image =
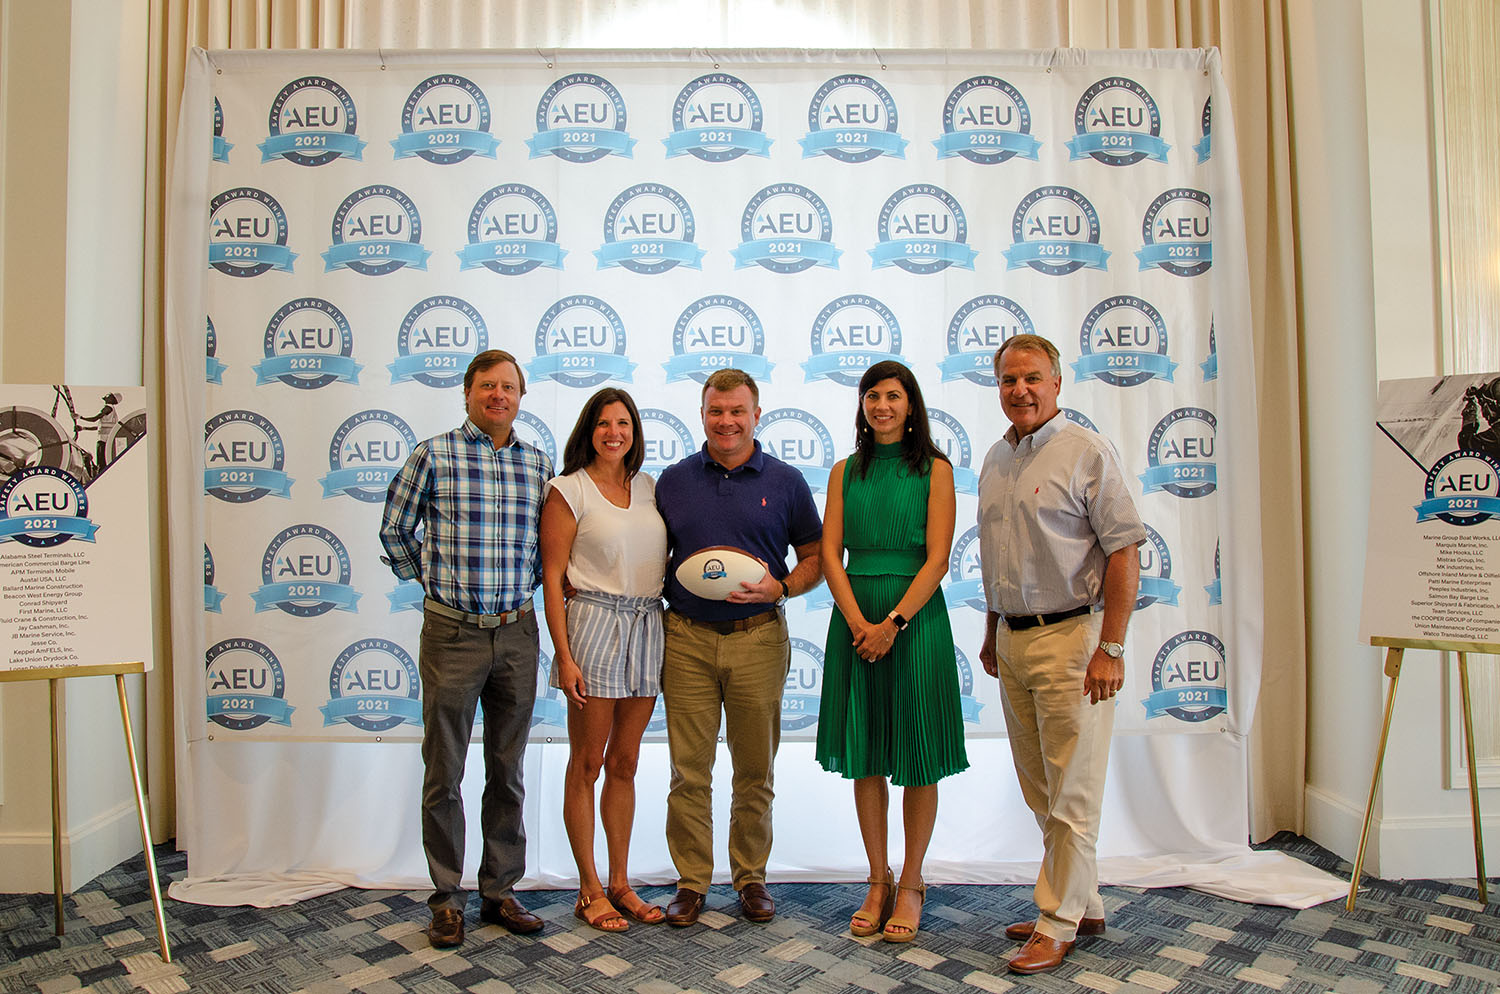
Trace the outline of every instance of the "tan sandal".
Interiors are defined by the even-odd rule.
[[[666,912],[659,906],[646,904],[628,884],[622,888],[608,888],[606,893],[611,903],[626,916],[641,924],[659,924],[665,920]],[[629,904],[628,898],[634,898],[635,903],[633,907]]]
[[[590,897],[580,892],[574,907],[574,917],[598,931],[614,933],[628,930],[629,924],[621,913],[615,908],[604,894]]]
[[[889,918],[894,908],[896,891],[893,871],[887,866],[884,879],[867,878],[866,883],[871,887],[882,886],[886,888],[886,897],[882,905],[878,921],[872,922],[859,911],[851,916],[849,930],[852,935],[858,937],[868,937],[880,932]]]
[[[918,934],[922,907],[925,903],[926,886],[924,882],[912,887],[897,883],[897,889],[910,891],[920,894],[921,901],[916,919],[889,917],[882,931],[882,937],[885,942],[900,943],[910,942]],[[895,928],[903,931],[891,931]]]

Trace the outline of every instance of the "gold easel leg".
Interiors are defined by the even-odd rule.
[[[51,757],[53,888],[54,892],[55,934],[61,937],[64,933],[63,888],[61,841],[62,825],[60,785],[60,740],[58,724],[58,695],[59,679],[49,679],[49,708]]]
[[[171,963],[168,938],[165,926],[164,910],[158,878],[143,789],[137,763],[124,676],[118,672],[115,676],[120,707],[127,759],[133,782],[147,872],[157,924],[157,933],[163,962]]]
[[[1458,663],[1461,688],[1461,695],[1471,807],[1471,816],[1474,839],[1478,893],[1480,904],[1487,904],[1487,884],[1483,853],[1482,830],[1475,753],[1466,652],[1458,652]]]
[[[1373,809],[1382,769],[1383,759],[1390,727],[1404,648],[1388,648],[1384,670],[1390,681],[1384,713],[1384,717],[1358,849],[1351,877],[1350,890],[1346,903],[1346,911],[1353,911],[1361,874]]]

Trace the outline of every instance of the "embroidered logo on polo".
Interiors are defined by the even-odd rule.
[[[531,721],[531,728],[546,725],[565,729],[567,725],[567,702],[562,693],[550,685],[550,672],[555,661],[544,651],[538,651],[538,683]]]
[[[673,329],[672,344],[673,356],[662,363],[669,383],[690,378],[701,384],[716,370],[738,367],[759,381],[768,381],[774,364],[765,357],[765,330],[756,312],[744,300],[725,294],[703,296],[687,306],[678,317]]]
[[[1148,442],[1148,470],[1139,476],[1146,494],[1162,490],[1180,498],[1196,498],[1211,495],[1216,489],[1216,466],[1214,459],[1216,428],[1216,419],[1209,411],[1194,407],[1173,409],[1154,426]]]
[[[955,489],[959,492],[976,495],[978,483],[977,473],[972,464],[973,454],[971,440],[961,421],[943,410],[928,406],[929,426],[933,443],[947,456],[953,471]]]
[[[556,465],[558,454],[555,436],[544,421],[528,411],[518,411],[512,427],[521,441],[531,445],[545,454]]]
[[[655,477],[668,467],[697,449],[692,433],[683,421],[668,411],[655,408],[641,408],[639,412],[642,424],[644,452],[643,471]]]
[[[294,709],[285,698],[285,675],[279,660],[268,646],[251,638],[229,638],[218,642],[205,651],[206,687],[206,718],[224,728],[237,731],[253,730],[269,722],[289,727]]]
[[[204,611],[214,613],[222,613],[222,604],[225,594],[214,586],[215,574],[215,563],[210,549],[205,542],[203,550]]]
[[[762,105],[754,90],[743,81],[731,75],[717,72],[699,77],[682,88],[674,103],[672,116],[673,132],[663,140],[668,158],[688,154],[707,162],[728,162],[747,154],[768,157],[772,140],[764,133]]]
[[[636,141],[626,133],[626,105],[618,90],[604,77],[590,73],[574,73],[561,78],[550,85],[539,100],[535,116],[537,134],[526,140],[530,159],[551,155],[568,162],[585,163],[596,161],[610,154],[631,158]]]
[[[680,265],[699,270],[705,251],[694,243],[696,228],[693,212],[687,202],[676,190],[658,183],[641,183],[626,189],[613,200],[606,213],[603,226],[605,244],[595,252],[598,270],[618,266],[637,274],[653,275],[666,272]]]
[[[1194,723],[1206,721],[1224,712],[1227,706],[1226,671],[1227,658],[1223,644],[1214,634],[1200,630],[1188,630],[1175,635],[1162,645],[1154,660],[1151,671],[1152,693],[1142,701],[1148,719],[1168,715],[1180,721]]]
[[[790,639],[790,663],[781,697],[781,728],[783,732],[803,731],[817,724],[824,668],[824,655],[822,649],[808,640],[794,637]]]
[[[417,441],[412,430],[403,419],[386,410],[370,409],[349,416],[335,430],[328,451],[330,472],[319,481],[323,489],[323,500],[343,495],[367,503],[383,503],[390,482],[403,466]]]
[[[897,133],[898,114],[895,102],[886,89],[868,75],[846,74],[829,79],[817,90],[809,104],[808,117],[809,133],[799,141],[804,159],[822,154],[846,163],[867,162],[884,155],[903,159],[908,142]]]
[[[416,270],[426,270],[426,262],[431,253],[420,244],[421,220],[415,205],[402,191],[387,185],[372,185],[357,190],[344,199],[335,213],[332,225],[332,246],[322,254],[326,272],[346,268],[366,276],[383,276],[409,266]]]
[[[1170,146],[1160,138],[1161,120],[1158,108],[1150,93],[1136,81],[1123,77],[1109,77],[1095,82],[1083,94],[1076,105],[1074,117],[1075,136],[1067,141],[1070,161],[1088,157],[1110,166],[1129,166],[1148,158],[1165,163]]]
[[[824,201],[810,189],[794,183],[779,183],[763,188],[750,199],[741,215],[741,244],[732,250],[736,270],[756,264],[774,273],[787,274],[802,272],[816,265],[837,269],[841,251],[833,245],[831,215]]]
[[[581,294],[562,298],[549,307],[538,323],[535,339],[536,357],[527,364],[527,373],[571,387],[590,388],[611,380],[631,382],[635,365],[626,358],[627,337],[623,321],[610,305],[597,297]]]
[[[1071,422],[1098,434],[1097,426],[1083,413],[1071,408],[1064,407],[1059,409],[1063,415]]]
[[[1427,473],[1424,483],[1424,501],[1414,506],[1418,523],[1436,518],[1449,524],[1465,527],[1479,524],[1494,516],[1500,516],[1500,462],[1487,453],[1478,450],[1461,449],[1447,453],[1438,459]]]
[[[874,270],[893,265],[910,273],[924,275],[939,272],[952,266],[972,270],[977,251],[967,245],[967,221],[963,209],[948,192],[931,184],[920,183],[906,186],[892,194],[883,205],[878,218],[878,243],[869,252]]]
[[[1217,379],[1218,371],[1215,331],[1213,320],[1211,319],[1209,334],[1209,356],[1199,364],[1203,374],[1204,382],[1209,382]]]
[[[835,461],[835,452],[831,435],[826,427],[814,414],[798,408],[781,408],[763,414],[754,434],[761,443],[763,450],[795,468],[800,472],[813,492],[826,492],[830,471]]]
[[[509,276],[526,274],[542,266],[560,270],[567,251],[557,245],[558,221],[553,205],[543,194],[528,185],[511,183],[493,187],[480,196],[470,213],[467,226],[468,244],[458,252],[461,271],[482,266],[497,274]]]
[[[1168,337],[1164,319],[1154,306],[1142,298],[1131,295],[1119,295],[1106,298],[1093,307],[1084,319],[1080,333],[1080,357],[1071,364],[1075,374],[1075,383],[1096,379],[1112,386],[1132,388],[1157,377],[1171,383],[1177,364],[1168,357]]]
[[[1034,324],[1022,306],[1011,298],[997,294],[985,294],[970,299],[958,308],[948,325],[945,344],[946,354],[938,363],[942,381],[946,382],[962,378],[979,385],[992,388],[997,386],[993,360],[995,353],[1004,341],[1018,334],[1035,334]]]
[[[224,122],[222,106],[219,99],[215,96],[213,110],[212,141],[212,160],[225,163],[229,162],[229,153],[234,145],[223,138]]]
[[[290,615],[303,618],[316,617],[336,608],[343,611],[354,612],[361,595],[352,588],[350,560],[344,544],[332,531],[315,524],[299,524],[284,529],[276,535],[266,548],[261,563],[262,584],[253,594],[256,613],[277,608]]]
[[[1206,99],[1202,110],[1200,124],[1202,137],[1198,143],[1194,146],[1198,163],[1202,164],[1210,159],[1212,154],[1211,129],[1211,97]]]
[[[963,721],[970,724],[980,724],[980,715],[983,705],[973,696],[974,682],[973,669],[966,655],[955,644],[954,649],[956,666],[959,678],[960,702]]]
[[[1015,86],[998,77],[983,75],[964,80],[950,92],[944,104],[942,120],[944,135],[932,142],[940,159],[960,156],[971,162],[986,165],[1002,163],[1017,156],[1034,161],[1038,160],[1041,142],[1031,135],[1032,119],[1027,101]]]
[[[1214,558],[1213,562],[1214,580],[1205,587],[1208,597],[1209,606],[1216,606],[1222,604],[1222,585],[1220,551],[1220,541],[1216,539]]]
[[[427,386],[441,389],[461,385],[466,368],[475,355],[488,348],[488,336],[485,322],[476,308],[463,299],[448,295],[438,295],[425,298],[412,307],[404,317],[398,331],[396,360],[388,364],[392,384],[413,380]]]
[[[279,158],[303,166],[322,166],[344,157],[360,162],[365,144],[356,134],[357,116],[353,100],[338,82],[320,76],[305,76],[290,82],[279,91],[272,104],[268,119],[269,137],[259,144],[263,163]]]
[[[285,452],[282,438],[271,420],[253,411],[236,409],[223,412],[210,419],[205,425],[205,493],[228,503],[249,503],[270,495],[288,498],[294,481],[284,472]]]
[[[367,638],[354,642],[343,649],[336,658],[329,672],[329,701],[319,708],[326,727],[342,722],[367,732],[385,732],[403,723],[422,726],[420,679],[416,665],[406,650],[396,643],[383,638]]]
[[[305,297],[290,301],[277,310],[267,325],[263,338],[264,359],[254,366],[257,387],[275,381],[303,390],[318,389],[336,381],[358,384],[358,373],[363,367],[352,359],[353,336],[348,320],[339,308],[323,298]]]
[[[287,217],[282,207],[269,193],[251,187],[240,187],[221,192],[210,203],[209,266],[225,275],[248,278],[258,276],[273,269],[291,273],[297,255],[287,247],[288,235]]]
[[[1085,267],[1106,271],[1110,253],[1100,246],[1100,226],[1097,211],[1091,202],[1078,191],[1062,186],[1044,186],[1031,191],[1019,203],[1013,215],[1012,226],[1013,245],[1003,251],[1008,271],[1026,266],[1037,272],[1053,276],[1066,275]]]
[[[848,294],[835,299],[822,309],[813,322],[810,338],[811,356],[801,364],[805,374],[804,381],[829,380],[847,386],[857,386],[864,370],[879,362],[890,360],[900,361],[901,331],[893,312],[880,300],[864,294]]]
[[[1189,277],[1201,274],[1210,268],[1212,257],[1210,196],[1206,193],[1188,188],[1173,188],[1156,197],[1146,211],[1142,225],[1143,247],[1135,252],[1141,271],[1157,268],[1177,276]]]
[[[401,124],[402,134],[391,141],[395,160],[417,156],[430,163],[445,165],[461,162],[475,154],[494,159],[500,141],[490,134],[491,116],[489,104],[483,90],[469,78],[452,74],[438,74],[421,81],[409,94],[402,109]]]
[[[0,543],[11,541],[32,548],[51,548],[75,539],[92,542],[99,526],[88,519],[88,500],[84,485],[65,470],[49,465],[40,465],[23,469],[8,478],[0,489]]]
[[[1145,524],[1148,539],[1137,547],[1140,572],[1140,578],[1135,610],[1139,611],[1156,603],[1161,603],[1168,606],[1177,606],[1181,587],[1172,582],[1172,556],[1166,541],[1151,525]]]
[[[955,542],[949,558],[948,582],[943,591],[949,609],[966,606],[984,613],[988,611],[986,596],[983,589],[980,559],[979,527],[975,525],[966,530]]]
[[[227,366],[216,358],[217,348],[217,335],[211,317],[206,317],[206,383],[222,384],[222,376]]]

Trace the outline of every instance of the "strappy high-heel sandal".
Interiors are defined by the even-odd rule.
[[[916,918],[900,918],[892,914],[886,922],[882,931],[882,937],[886,942],[899,943],[909,942],[918,934],[922,907],[925,903],[926,887],[925,882],[919,882],[918,886],[912,887],[897,883],[897,890],[911,891],[919,894],[921,900]],[[894,928],[901,931],[892,931]]]
[[[886,896],[881,908],[878,921],[871,921],[858,911],[850,918],[850,933],[857,937],[866,937],[877,934],[884,927],[894,908],[896,889],[893,871],[887,866],[884,879],[868,878],[866,883],[872,887],[881,886],[886,887]]]

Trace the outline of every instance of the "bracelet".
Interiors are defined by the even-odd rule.
[[[791,595],[789,587],[785,579],[778,579],[782,590],[782,599],[788,599]]]

